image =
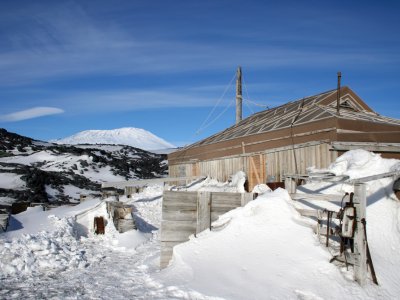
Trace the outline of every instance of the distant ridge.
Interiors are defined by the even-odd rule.
[[[128,127],[124,128],[109,130],[88,130],[80,132],[68,137],[49,141],[58,144],[68,144],[72,145],[81,144],[107,144],[126,145],[146,150],[156,150],[168,148],[175,148],[175,146],[150,132],[139,128]]]

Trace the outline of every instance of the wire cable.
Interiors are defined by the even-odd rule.
[[[248,99],[250,98],[248,92],[247,86],[245,82],[244,76],[242,74],[242,79],[244,88],[247,96],[247,100]],[[249,103],[250,103],[249,101],[245,100],[245,102],[248,108],[252,114],[254,114],[254,110],[250,107]]]
[[[200,126],[198,130],[197,128],[196,135],[197,135],[217,120],[215,119],[207,124],[206,124],[211,117],[217,107],[225,96],[225,95],[228,90],[232,85],[232,83],[236,76],[236,73],[235,73],[232,78],[229,82],[221,96],[215,104],[213,108],[210,112],[206,118]],[[223,114],[220,114],[216,117],[218,118]],[[227,109],[227,108],[222,112],[224,113]],[[231,105],[230,103],[229,106]]]
[[[216,116],[213,120],[206,125],[204,126],[196,132],[196,135],[200,134],[201,132],[202,131],[207,128],[219,119],[232,105],[235,101],[235,99],[233,99],[225,108],[221,113]]]
[[[208,121],[214,112],[217,107],[220,103],[224,97],[229,88],[231,87],[232,83],[236,76],[236,73],[235,73],[229,83],[226,87],[223,93],[219,99],[217,101],[213,108],[210,112],[206,118],[200,126],[198,130],[196,131],[196,135],[197,135],[202,131],[209,126],[210,126],[210,123],[214,123],[215,121],[210,122],[209,124],[205,125]]]

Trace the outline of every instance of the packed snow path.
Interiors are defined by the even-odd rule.
[[[121,239],[122,235],[118,235],[113,227],[105,236],[89,235],[88,239],[84,237],[77,241],[74,249],[82,254],[84,266],[68,266],[65,271],[55,271],[54,267],[47,272],[39,271],[33,267],[29,272],[15,273],[11,276],[0,275],[0,299],[200,299],[213,299],[192,291],[172,286],[164,286],[153,279],[152,275],[159,272],[159,265],[160,249],[157,229],[160,224],[162,187],[156,187],[128,200],[135,206],[139,224],[143,230],[148,232],[154,229],[153,234],[147,233],[149,239],[135,249],[128,246],[133,235]],[[61,239],[58,254],[69,252],[73,255],[71,248],[63,245],[74,243],[74,240],[68,240],[69,236],[51,233],[41,232],[38,236],[32,235],[28,238],[19,239],[31,244],[33,240],[37,245],[46,240],[57,238]],[[68,231],[68,221],[51,216],[49,219],[56,224],[60,224],[61,231]],[[26,261],[26,257],[34,255],[27,246],[19,254],[15,253],[15,257]],[[53,254],[37,261],[36,265],[57,255]],[[15,238],[10,247],[16,244]],[[116,236],[120,239],[117,244]],[[104,206],[96,213],[100,213]],[[93,218],[89,214],[88,219]],[[132,238],[138,240],[137,236]],[[18,246],[24,243],[19,242]]]
[[[91,257],[91,262],[86,268],[80,269],[74,269],[53,275],[41,274],[37,276],[33,276],[18,278],[13,278],[2,280],[1,285],[1,298],[8,299],[98,299],[149,299],[150,297],[154,299],[165,299],[166,295],[162,295],[164,291],[159,291],[159,286],[151,281],[148,274],[148,266],[144,265],[145,261],[153,258],[158,255],[158,247],[155,241],[153,240],[139,247],[136,253],[117,250],[105,247],[99,242],[91,239],[82,242],[84,248]]]

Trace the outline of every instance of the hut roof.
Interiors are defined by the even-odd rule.
[[[360,143],[389,144],[396,147],[400,144],[400,120],[381,116],[375,112],[365,103],[348,87],[342,87],[340,91],[340,113],[337,115],[337,90],[332,90],[312,96],[307,97],[270,109],[256,113],[243,120],[237,124],[218,133],[168,155],[169,164],[173,165],[182,163],[248,154],[272,150],[292,145],[312,142],[327,143],[339,142],[350,143]]]
[[[248,117],[237,124],[201,141],[194,143],[186,148],[189,148],[216,143],[247,136],[259,134],[306,124],[317,121],[321,121],[332,118],[336,118],[357,121],[357,120],[390,125],[396,125],[400,126],[400,120],[390,118],[381,116],[375,112],[365,103],[348,87],[342,87],[340,101],[340,116],[337,115],[337,90],[332,90],[287,103],[283,105],[256,113]]]

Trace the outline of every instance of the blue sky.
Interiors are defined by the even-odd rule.
[[[179,146],[201,139],[232,125],[235,117],[233,108],[234,86],[227,88],[235,73],[237,66],[242,66],[244,79],[244,98],[269,107],[336,88],[336,72],[342,71],[342,84],[350,86],[369,106],[382,115],[400,118],[399,86],[400,82],[400,1],[245,1],[225,0],[193,1],[189,0],[153,1],[124,0],[110,1],[44,1],[0,0],[0,127],[24,135],[43,140],[62,138],[83,130],[128,127],[143,128]],[[244,102],[244,116],[265,108]]]

